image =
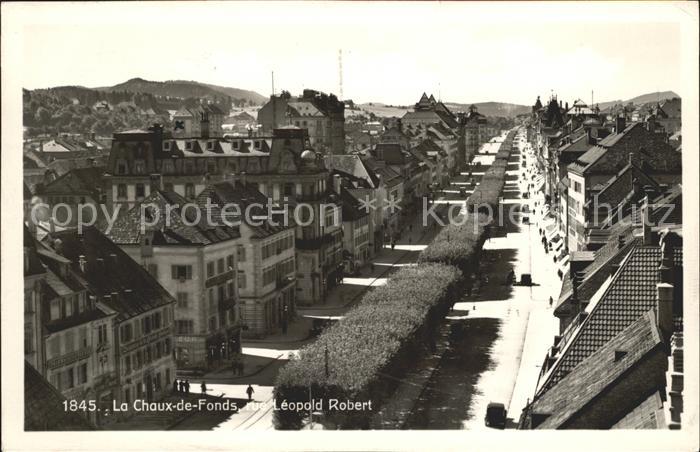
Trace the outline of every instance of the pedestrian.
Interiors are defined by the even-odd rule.
[[[179,392],[179,384],[177,379],[174,379],[173,384],[173,392],[175,393]]]
[[[394,250],[395,248],[395,243],[396,245],[395,241],[392,241],[391,244],[391,249]]]
[[[409,237],[409,244],[413,243],[412,242],[412,237]]]
[[[375,269],[375,265],[374,262],[371,262],[370,264],[370,268],[373,273]]]
[[[184,393],[185,391],[185,385],[184,380],[180,380],[178,384],[179,386],[179,391],[180,393]]]
[[[201,384],[201,390],[202,394],[206,394],[207,390],[206,383],[203,381]]]
[[[190,385],[189,380],[185,380],[185,385],[184,383],[185,391],[185,392],[189,394],[190,390]]]
[[[553,299],[551,295],[549,298],[549,306],[551,307],[553,303]]]
[[[250,384],[249,385],[246,390],[246,392],[248,396],[248,401],[252,401],[252,394],[255,392]]]

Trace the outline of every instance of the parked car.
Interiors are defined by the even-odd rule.
[[[491,402],[487,406],[485,418],[485,425],[488,427],[493,427],[503,429],[505,428],[507,413],[504,404],[500,403]]]

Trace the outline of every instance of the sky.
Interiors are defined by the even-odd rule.
[[[531,105],[538,95],[547,99],[552,91],[561,99],[591,101],[591,90],[596,101],[624,99],[651,92],[672,90],[681,95],[681,30],[678,19],[683,9],[674,4],[599,4],[431,3],[261,3],[152,3],[140,4],[25,4],[22,36],[12,36],[22,43],[22,85],[29,89],[64,85],[109,86],[137,77],[152,80],[190,80],[252,90],[266,96],[272,92],[271,74],[274,70],[275,89],[298,93],[306,87],[339,94],[339,49],[342,53],[343,97],[358,102],[380,102],[397,105],[413,104],[424,91],[444,101],[461,102],[497,101]]]

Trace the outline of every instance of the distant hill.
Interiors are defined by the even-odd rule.
[[[216,97],[228,96],[234,99],[244,99],[249,103],[255,105],[263,104],[268,98],[252,91],[235,88],[206,84],[194,81],[174,80],[162,82],[151,81],[140,78],[134,78],[125,82],[109,87],[99,87],[94,89],[105,92],[118,91],[123,91],[139,93],[146,93],[163,97],[182,98],[208,98],[212,99]]]
[[[477,107],[478,112],[486,116],[513,118],[520,114],[529,114],[531,111],[531,107],[522,105],[498,102],[483,102],[472,104]],[[413,105],[409,106],[399,106],[387,105],[380,103],[365,103],[358,106],[362,111],[374,113],[378,117],[401,117],[407,112],[413,110]],[[471,104],[467,104],[448,102],[444,102],[447,107],[454,112],[466,112]]]
[[[624,101],[620,100],[608,101],[597,104],[602,111],[617,104],[621,104],[626,105],[630,103],[637,105],[660,101],[675,98],[680,98],[679,95],[672,91],[665,91],[661,92],[657,92],[640,95]]]

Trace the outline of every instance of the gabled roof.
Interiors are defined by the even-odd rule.
[[[41,194],[82,195],[89,195],[96,199],[99,194],[103,185],[103,176],[106,170],[105,167],[84,167],[82,168],[74,168],[48,184],[44,187]]]
[[[636,180],[640,187],[649,188],[653,189],[657,196],[661,194],[662,190],[658,183],[649,175],[634,163],[629,163],[616,175],[612,177],[595,197],[599,205],[604,203],[614,207],[624,200],[630,192],[634,190],[634,184]],[[594,200],[590,200],[587,204]]]
[[[173,298],[147,271],[100,231],[92,227],[83,227],[83,232],[80,236],[77,230],[68,230],[52,233],[50,238],[62,240],[62,256],[71,261],[72,272],[80,277],[86,282],[89,292],[97,296],[99,301],[117,313],[116,319],[120,321],[174,302]],[[81,255],[86,258],[85,271],[81,270],[79,259]]]
[[[596,399],[606,397],[606,392],[627,376],[631,369],[644,366],[644,386],[659,389],[657,385],[664,380],[665,366],[664,361],[648,360],[649,354],[654,351],[663,352],[664,343],[658,330],[653,310],[647,310],[628,323],[624,328],[606,343],[585,359],[553,388],[534,401],[529,408],[533,414],[549,416],[535,428],[542,429],[553,429],[564,428],[575,420],[576,416],[585,412]],[[632,405],[634,398],[640,394],[625,394],[627,400],[608,406],[605,415],[596,417],[588,415],[590,425],[586,428],[610,428],[619,417],[619,411],[625,414],[625,405]]]
[[[407,155],[403,153],[401,146],[397,143],[378,143],[372,153],[378,160],[381,153],[381,159],[388,165],[401,165],[405,164]]]
[[[359,155],[347,154],[341,155],[337,154],[324,155],[324,160],[326,163],[326,167],[330,170],[336,169],[352,175],[367,180],[375,188],[379,186],[380,181],[375,172],[369,169],[366,163]]]
[[[55,388],[35,369],[25,359],[24,364],[24,431],[76,431],[95,430],[94,426],[79,412],[64,410],[63,405],[65,399],[61,393]]]
[[[312,102],[306,101],[288,101],[288,108],[291,115],[296,116],[300,116],[321,117],[325,114],[317,108]]]
[[[565,345],[561,356],[549,371],[538,393],[538,397],[554,387],[585,359],[594,353],[640,316],[655,307],[657,294],[656,285],[660,280],[658,270],[661,258],[661,248],[657,245],[634,244],[628,256],[620,263],[620,268],[611,279],[600,298],[580,325],[573,323],[568,327],[578,329]],[[674,297],[682,298],[682,283],[683,252],[682,246],[675,244],[670,249],[673,257],[676,280],[681,282],[674,286]]]

